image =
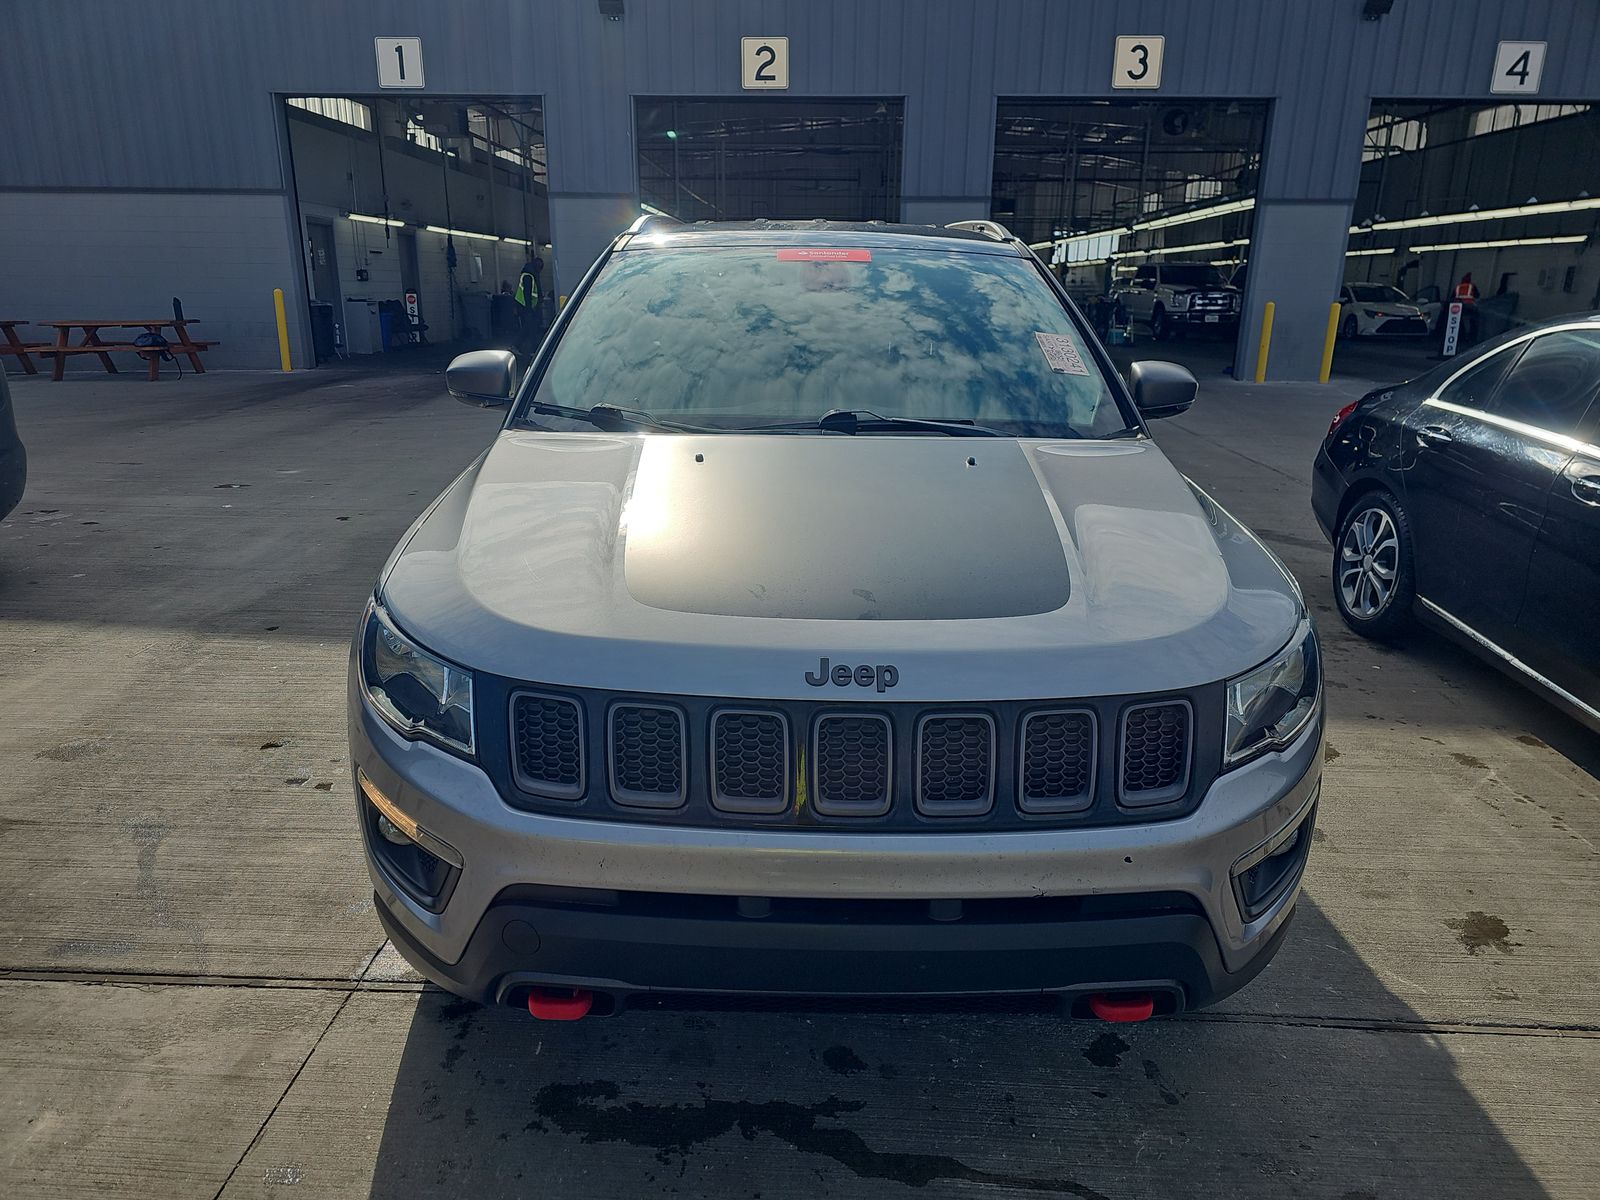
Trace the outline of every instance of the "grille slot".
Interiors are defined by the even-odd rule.
[[[789,740],[787,722],[781,714],[752,710],[724,710],[713,717],[711,742],[712,802],[717,808],[734,813],[777,814],[787,809],[788,753]]]
[[[1061,812],[1085,809],[1093,804],[1097,735],[1094,713],[1086,710],[1057,710],[1031,713],[1022,721],[1021,738],[1019,807],[1028,812]]]
[[[935,816],[979,815],[990,810],[994,795],[994,721],[985,713],[957,713],[922,717],[917,726],[917,775],[916,806],[919,812]]]
[[[533,693],[519,693],[514,696],[511,707],[511,737],[514,775],[518,786],[531,793],[555,799],[576,800],[585,792],[583,741],[583,709],[576,701],[562,697]]]
[[[1185,795],[1189,782],[1192,735],[1192,709],[1186,700],[1169,700],[1131,707],[1123,713],[1119,755],[1120,763],[1119,800],[1125,806],[1145,806],[1166,803]]]
[[[892,805],[892,727],[887,717],[880,714],[835,714],[818,717],[813,736],[814,807],[824,815],[872,816],[887,813]]]
[[[683,713],[671,707],[621,703],[612,706],[609,721],[609,779],[612,798],[622,805],[672,809],[681,805],[686,798],[686,733]]]

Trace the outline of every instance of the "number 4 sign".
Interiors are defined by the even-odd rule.
[[[1498,45],[1490,88],[1492,93],[1519,93],[1531,94],[1539,92],[1546,47],[1546,42],[1500,41]]]
[[[381,88],[420,88],[425,87],[420,37],[376,37],[375,41],[378,81]]]

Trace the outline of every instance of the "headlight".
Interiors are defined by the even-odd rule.
[[[1367,309],[1363,310],[1365,316],[1369,319],[1377,319],[1386,315],[1377,310]]]
[[[1224,768],[1235,767],[1267,751],[1283,748],[1295,739],[1310,721],[1321,703],[1320,657],[1314,631],[1307,620],[1289,646],[1265,664],[1227,683],[1227,723]]]
[[[1171,307],[1176,310],[1184,310],[1188,307],[1190,296],[1185,293],[1176,293],[1171,298]]]
[[[425,738],[471,755],[473,748],[472,674],[426,652],[396,629],[380,605],[373,603],[369,608],[362,635],[360,668],[364,692],[378,712],[403,735]]]

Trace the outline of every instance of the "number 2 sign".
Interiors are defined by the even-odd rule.
[[[1161,80],[1164,36],[1118,36],[1115,42],[1112,88],[1158,88]]]
[[[788,37],[746,37],[741,39],[741,64],[742,86],[745,90],[786,90],[789,86]]]
[[[374,39],[379,87],[385,88],[424,88],[424,81],[421,42],[419,37],[379,37]]]

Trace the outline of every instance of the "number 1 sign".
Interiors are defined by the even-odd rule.
[[[374,39],[379,87],[385,88],[421,88],[425,86],[424,79],[421,42],[419,37],[379,37]]]

